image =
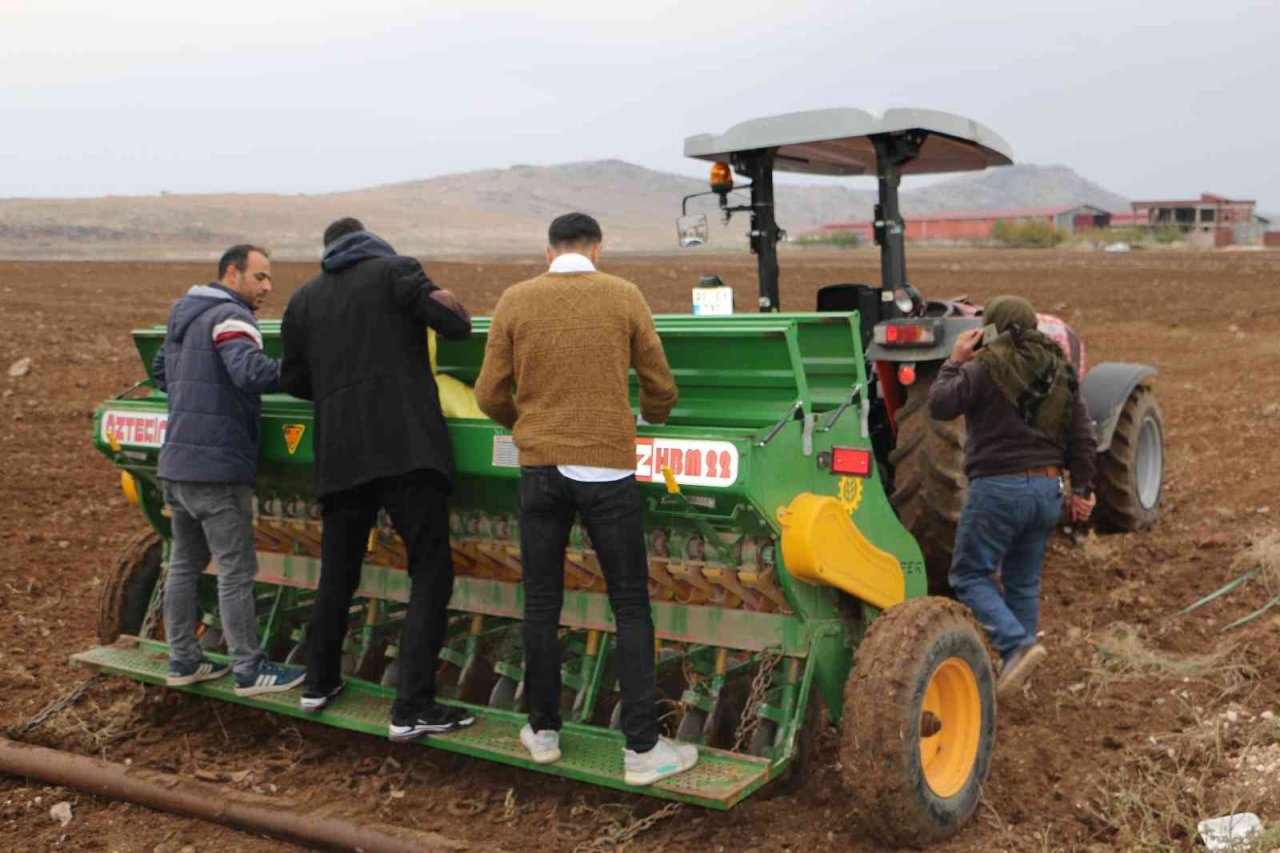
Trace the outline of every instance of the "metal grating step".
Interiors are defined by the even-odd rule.
[[[474,710],[478,721],[469,728],[448,735],[421,738],[421,744],[602,786],[719,809],[729,808],[763,785],[772,775],[768,760],[701,747],[699,763],[694,769],[651,786],[636,788],[623,783],[622,734],[608,729],[567,723],[561,733],[562,760],[550,765],[534,764],[517,736],[526,719],[524,714],[455,702],[446,703]],[[355,679],[347,679],[347,689],[321,714],[306,714],[298,708],[299,690],[246,698],[235,696],[230,676],[210,682],[174,689],[378,736],[385,737],[394,690]],[[168,663],[168,647],[163,643],[124,637],[114,645],[97,647],[72,656],[71,663],[148,683],[164,685]],[[225,656],[209,654],[212,659],[225,662]]]

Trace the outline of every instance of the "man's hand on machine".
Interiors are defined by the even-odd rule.
[[[443,289],[433,290],[428,296],[452,312],[469,321],[470,321],[470,314],[457,297],[450,291]]]
[[[1091,491],[1085,495],[1075,494],[1071,495],[1070,503],[1071,517],[1073,522],[1080,523],[1087,521],[1090,517],[1096,505],[1096,494]]]

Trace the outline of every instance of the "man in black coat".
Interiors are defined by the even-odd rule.
[[[463,339],[470,334],[470,317],[455,297],[432,282],[415,259],[397,255],[388,243],[366,230],[357,219],[335,221],[325,230],[322,272],[293,294],[283,319],[281,385],[294,396],[315,401],[315,485],[322,509],[321,577],[307,635],[307,676],[300,707],[318,713],[343,689],[340,662],[352,597],[357,589],[370,529],[375,525],[379,508],[385,508],[406,546],[411,590],[399,648],[399,681],[388,734],[395,742],[448,732],[473,723],[471,715],[436,703],[434,675],[447,624],[447,606],[453,586],[447,503],[454,471],[450,443],[428,357],[426,330],[428,326],[447,339]]]

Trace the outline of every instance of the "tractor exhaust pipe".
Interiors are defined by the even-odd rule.
[[[0,738],[0,773],[33,779],[78,790],[97,797],[126,801],[160,811],[183,815],[318,849],[361,851],[365,853],[410,853],[414,851],[453,851],[457,847],[416,834],[416,838],[400,838],[342,820],[305,815],[275,806],[266,807],[239,801],[213,785],[187,781],[175,776]]]

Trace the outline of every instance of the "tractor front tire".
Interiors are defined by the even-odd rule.
[[[1099,455],[1096,482],[1097,507],[1096,514],[1097,523],[1101,530],[1123,532],[1150,528],[1158,519],[1164,468],[1163,435],[1163,416],[1153,391],[1147,386],[1140,385],[1133,390],[1122,408],[1108,450]]]
[[[991,658],[983,634],[965,607],[954,601],[927,596],[896,605],[876,619],[859,647],[845,693],[841,761],[846,786],[852,791],[863,827],[884,843],[897,846],[924,846],[954,836],[977,810],[982,787],[989,773],[996,728],[996,698]]]
[[[113,643],[120,635],[137,635],[143,625],[161,569],[163,558],[163,543],[159,535],[149,527],[132,538],[118,554],[105,579],[99,595],[99,611],[97,629],[99,641],[105,644]]]
[[[920,378],[906,389],[906,400],[895,416],[897,429],[896,444],[889,457],[894,469],[894,486],[891,502],[904,526],[911,532],[921,547],[926,567],[929,594],[944,595],[950,591],[949,578],[956,530],[967,495],[968,482],[963,469],[966,426],[963,418],[947,421],[936,420],[929,415],[928,396],[935,373]]]

